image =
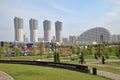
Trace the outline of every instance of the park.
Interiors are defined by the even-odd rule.
[[[55,43],[51,43],[47,44],[40,43],[35,46],[36,45],[32,45],[29,51],[25,56],[24,53],[25,51],[26,53],[26,49],[22,48],[21,44],[19,45],[15,45],[15,46],[11,48],[10,45],[11,44],[5,43],[3,47],[2,45],[0,48],[0,59],[2,60],[6,60],[11,61],[9,60],[15,61],[13,60],[24,61],[36,61],[40,63],[45,62],[61,63],[60,65],[62,64],[62,66],[66,66],[67,63],[68,64],[73,64],[83,66],[88,66],[88,70],[87,73],[83,73],[83,71],[80,72],[71,70],[62,68],[59,69],[60,66],[57,67],[53,67],[57,64],[53,65],[52,63],[52,67],[48,66],[40,66],[21,64],[22,63],[16,64],[18,63],[12,64],[8,63],[4,64],[1,60],[0,66],[0,70],[1,70],[7,73],[12,76],[15,80],[21,80],[19,79],[25,80],[29,80],[35,77],[36,75],[36,79],[33,80],[37,80],[37,78],[50,80],[53,79],[62,79],[56,77],[59,77],[64,76],[64,79],[61,80],[71,79],[75,80],[81,78],[87,80],[91,80],[85,76],[88,76],[94,80],[98,79],[103,80],[109,80],[113,78],[108,77],[116,74],[114,75],[119,75],[120,73],[120,46],[118,45],[112,45],[105,43],[103,43],[95,45],[90,44],[86,46],[80,46],[76,44],[72,45],[60,45]],[[101,75],[104,73],[101,74],[100,71],[104,71],[106,72],[113,73],[110,75],[105,78],[104,79],[105,75]],[[71,75],[75,77],[70,77]],[[84,76],[84,77],[82,76],[83,74]],[[64,63],[65,65],[63,65]],[[58,73],[57,71],[58,69]],[[115,80],[117,80],[116,78]],[[40,77],[41,76],[43,77]],[[46,77],[47,76],[49,77]]]

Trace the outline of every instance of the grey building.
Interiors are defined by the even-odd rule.
[[[63,40],[63,44],[68,44],[69,42],[68,38],[66,37],[64,37]]]
[[[85,44],[91,43],[94,42],[100,43],[103,42],[110,42],[110,35],[111,37],[109,30],[106,29],[101,27],[95,27],[97,28],[93,28],[86,31],[80,35],[79,36],[75,41],[76,43]]]
[[[24,41],[24,36],[23,23],[23,19],[18,17],[15,17],[14,19],[14,23],[15,35],[15,41],[22,42]]]
[[[44,34],[44,41],[47,42],[51,42],[51,21],[47,20],[44,20],[43,22]]]
[[[56,21],[55,24],[56,38],[56,42],[62,43],[62,22],[58,21]]]
[[[36,19],[32,19],[32,17],[29,21],[30,29],[30,41],[33,42],[38,42],[38,21]]]
[[[69,38],[69,43],[74,43],[74,42],[77,38],[79,36],[72,35],[74,36],[70,35]]]
[[[120,34],[114,34],[112,35],[111,36],[111,43],[120,43]]]

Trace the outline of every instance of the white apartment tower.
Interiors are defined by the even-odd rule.
[[[47,42],[51,42],[51,21],[45,20],[43,22],[44,34],[44,41]]]
[[[62,22],[58,21],[56,21],[55,24],[56,36],[56,42],[62,43]]]
[[[33,42],[38,42],[38,21],[36,19],[32,19],[32,17],[29,21],[30,29],[30,41]]]
[[[23,20],[24,19],[17,17],[14,18],[14,23],[15,35],[15,41],[22,42],[24,41],[24,33],[23,24]]]

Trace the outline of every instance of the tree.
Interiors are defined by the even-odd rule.
[[[4,52],[3,47],[0,46],[0,59],[1,59]]]
[[[105,58],[106,57],[102,56],[102,64],[105,64]]]
[[[116,51],[116,55],[119,59],[120,57],[120,46],[117,46],[116,49],[117,53]]]
[[[36,46],[32,46],[31,55],[34,56],[37,54],[37,47]]]
[[[108,58],[109,60],[109,54],[108,56],[109,52],[108,47],[107,45],[104,49],[104,54],[107,60]]]
[[[44,44],[41,42],[40,41],[39,47],[40,51],[39,54],[42,59],[42,55],[44,52]]]
[[[92,49],[93,49],[91,45],[89,45],[87,49],[89,55],[93,54]]]
[[[58,51],[54,51],[54,62],[60,62],[60,58],[59,53]]]
[[[60,48],[60,53],[62,57],[67,57],[65,56],[69,55],[69,53],[68,48]]]
[[[53,43],[54,53],[54,62],[60,62],[60,53],[59,46],[55,43],[54,45]]]
[[[76,45],[73,45],[71,46],[72,54],[77,54],[77,46]]]
[[[77,55],[81,54],[80,53],[80,47],[77,47]]]
[[[4,47],[7,54],[10,52],[10,46],[7,42],[5,45],[4,43]]]
[[[15,57],[19,56],[22,52],[21,48],[20,48],[16,46],[13,48],[14,54]]]

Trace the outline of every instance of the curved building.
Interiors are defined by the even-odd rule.
[[[93,28],[86,31],[79,36],[75,41],[75,43],[84,43],[82,44],[93,42],[98,42],[96,43],[105,42],[110,42],[110,33],[107,29],[100,27],[95,27],[97,28]]]
[[[30,41],[33,42],[38,42],[38,21],[34,19],[31,18],[29,21],[30,29]]]
[[[47,42],[51,42],[51,21],[46,20],[44,21],[43,22],[44,34],[44,41]]]
[[[15,35],[15,41],[22,42],[24,41],[24,33],[23,24],[23,20],[24,19],[17,17],[14,18],[14,23]]]
[[[62,22],[58,21],[56,21],[55,24],[56,36],[56,42],[62,43]]]

